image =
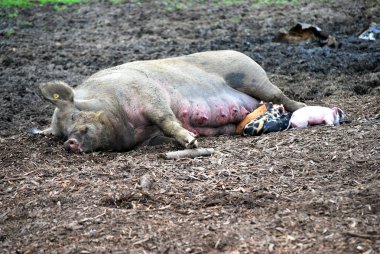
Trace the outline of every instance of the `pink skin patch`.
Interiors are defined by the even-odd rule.
[[[258,101],[244,94],[238,93],[231,95],[225,93],[218,96],[207,99],[199,98],[192,101],[189,109],[188,109],[190,120],[188,121],[182,118],[180,119],[183,124],[183,127],[193,132],[202,136],[210,136],[222,134],[234,134],[236,127],[236,123],[240,122],[250,111],[258,106]]]
[[[259,105],[258,101],[252,98],[247,95],[237,91],[229,91],[228,93],[221,91],[217,95],[206,98],[199,97],[188,99],[178,93],[172,95],[170,106],[177,118],[182,124],[183,127],[198,136],[212,136],[224,134],[234,134],[236,130],[236,124],[240,122],[247,114]],[[134,140],[144,139],[144,136],[148,135],[145,130],[151,124],[144,114],[144,109],[141,107],[125,106],[124,108],[128,116],[128,122],[134,130]],[[136,101],[136,105],[140,105]]]
[[[189,120],[187,121],[181,121],[184,123],[188,122],[193,126],[208,126],[210,123],[211,110],[209,105],[208,105],[204,99],[198,99],[189,105],[189,110],[188,108],[189,114]]]
[[[232,118],[233,119],[237,119],[239,116],[240,110],[239,112],[239,107],[236,105],[234,105],[230,107],[230,114]]]
[[[148,120],[144,117],[143,110],[141,107],[138,107],[125,105],[124,108],[125,112],[126,112],[128,117],[128,121],[133,127],[137,128],[141,126],[145,126],[148,124]]]
[[[240,119],[237,121],[240,121],[246,117],[246,114],[247,116],[250,112],[244,107],[240,107],[240,109],[239,113],[240,113],[237,118],[238,119]]]
[[[297,128],[305,128],[314,125],[339,125],[339,114],[336,108],[331,108],[319,106],[308,106],[300,109],[294,112],[292,117],[290,121],[292,125],[292,127]]]
[[[252,99],[248,103],[244,103],[238,98],[233,97],[224,95],[220,95],[221,98],[215,97],[210,98],[206,100],[202,98],[199,98],[191,102],[191,106],[188,110],[190,118],[189,122],[192,127],[215,127],[217,128],[228,124],[235,123],[235,124],[239,122],[249,113],[251,109],[257,107],[258,104],[256,100]],[[184,125],[185,129],[188,121],[182,117],[177,115],[177,116],[181,121]],[[183,112],[183,107],[181,107]]]
[[[68,139],[65,143],[65,145],[66,149],[74,153],[79,153],[83,151],[80,144],[79,144],[78,140],[74,138],[72,138]]]
[[[225,102],[216,98],[211,98],[207,101],[210,106],[211,112],[211,117],[210,121],[209,126],[221,126],[227,124],[229,120],[229,116],[228,107],[225,103]]]

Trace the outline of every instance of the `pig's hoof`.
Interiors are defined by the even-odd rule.
[[[198,147],[198,143],[196,139],[194,138],[192,138],[192,140],[186,144],[186,148],[190,149],[191,148],[196,148]]]
[[[188,136],[188,137],[178,142],[184,147],[184,148],[189,149],[198,147],[198,143],[195,137],[191,136]]]
[[[185,148],[189,149],[198,147],[198,145],[195,134],[186,130],[183,131],[177,134],[180,134],[178,135],[177,135],[176,139],[179,144]]]

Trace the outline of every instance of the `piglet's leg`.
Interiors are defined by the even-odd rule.
[[[325,123],[325,125],[333,127],[334,125],[335,127],[334,122],[334,118],[332,117],[325,117],[323,122]]]

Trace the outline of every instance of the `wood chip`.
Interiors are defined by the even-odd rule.
[[[148,174],[144,174],[140,179],[140,186],[144,191],[148,191],[151,187],[152,183],[150,174],[146,173]]]

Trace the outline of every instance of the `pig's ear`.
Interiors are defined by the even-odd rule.
[[[267,109],[268,110],[269,110],[273,108],[273,103],[271,102],[269,102],[265,104]]]
[[[65,107],[72,106],[73,104],[74,96],[74,92],[72,88],[65,83],[60,81],[51,81],[53,82],[44,83],[39,86],[40,91],[43,97],[59,108],[63,108]]]
[[[332,108],[334,116],[340,116],[340,112],[342,112],[342,110],[338,109],[340,108],[334,107]]]
[[[341,109],[337,107],[334,107],[332,108],[334,116],[339,116],[339,120],[342,121],[344,121],[345,115],[345,113]]]

